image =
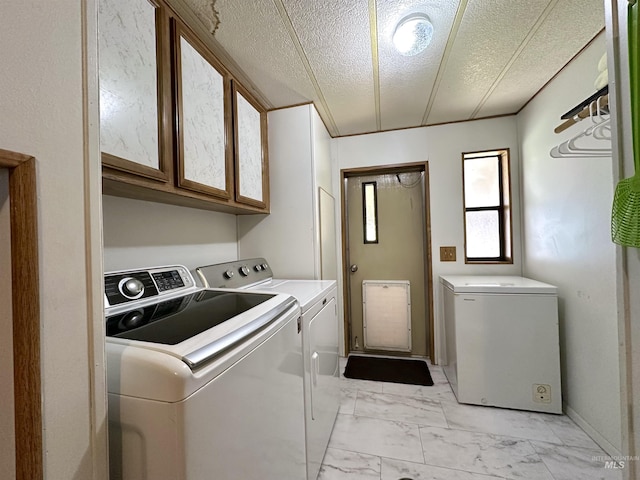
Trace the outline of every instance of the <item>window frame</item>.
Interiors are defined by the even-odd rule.
[[[464,247],[465,264],[513,264],[513,247],[512,204],[511,197],[510,152],[508,148],[462,153],[462,189],[463,211]],[[498,170],[499,204],[494,206],[466,207],[465,180],[465,161],[470,160],[497,157],[499,163]],[[494,211],[498,213],[499,257],[468,257],[467,228],[467,212],[476,212],[479,211]]]

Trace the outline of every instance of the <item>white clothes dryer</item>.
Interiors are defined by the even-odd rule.
[[[339,408],[340,400],[338,351],[338,321],[337,317],[336,282],[332,280],[289,280],[272,278],[273,272],[264,258],[255,258],[196,268],[196,272],[204,285],[226,288],[232,287],[259,292],[277,293],[290,295],[297,299],[301,307],[300,326],[302,334],[302,355],[304,370],[305,427],[307,474],[308,480],[313,480],[317,478]]]

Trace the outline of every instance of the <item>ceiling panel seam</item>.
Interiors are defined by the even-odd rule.
[[[381,117],[380,94],[379,61],[377,18],[377,0],[369,0],[369,12],[370,30],[373,70],[374,96],[376,119],[376,126],[377,130],[381,130]]]
[[[461,0],[455,15],[453,24],[448,37],[447,41],[434,83],[433,87],[431,91],[425,112],[422,119],[422,125],[426,125],[431,110],[434,102],[448,62],[449,57],[453,48],[454,43],[468,3],[468,0]]]
[[[505,76],[542,25],[557,4],[559,0],[551,0],[549,4],[545,8],[537,20],[505,66],[489,88],[477,106],[468,118],[473,120],[488,100],[501,81]]]
[[[517,115],[527,107],[531,101],[535,99],[564,69],[575,59],[581,55],[587,48],[591,46],[593,42],[597,39],[599,35],[603,34],[605,31],[605,27],[602,27],[590,40],[587,44],[586,44],[574,55],[550,78],[547,81],[543,86],[539,88],[537,92],[517,111],[514,113]]]
[[[283,23],[286,28],[307,73],[329,122],[332,131],[332,136],[338,136],[339,132],[337,127],[313,70],[295,29],[282,0],[272,0],[277,9]]]

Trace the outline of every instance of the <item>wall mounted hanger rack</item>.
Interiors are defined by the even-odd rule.
[[[555,133],[562,132],[571,126],[587,118],[591,120],[588,126],[582,131],[568,140],[555,147],[550,151],[550,155],[554,158],[574,158],[597,157],[607,157],[611,155],[611,149],[610,145],[605,148],[579,145],[587,138],[609,142],[611,138],[610,115],[608,104],[608,93],[593,99],[588,105],[584,107],[576,114],[554,129]]]
[[[608,85],[606,85],[589,97],[583,101],[561,116],[560,118],[564,120],[569,119],[573,117],[599,98],[604,96],[609,93],[609,89]]]
[[[561,117],[563,119],[568,118],[565,122],[557,126],[554,130],[555,133],[560,133],[576,123],[591,116],[593,107],[600,108],[603,114],[608,114],[608,93],[605,94],[594,98],[590,97],[592,100],[574,114],[566,118],[566,114]],[[575,108],[566,113],[569,113],[570,113],[576,110]],[[608,92],[608,87],[604,87],[606,88]]]

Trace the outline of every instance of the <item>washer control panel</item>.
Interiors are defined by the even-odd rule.
[[[189,271],[183,266],[156,267],[148,270],[130,270],[118,272],[112,272],[105,274],[105,304],[106,308],[167,294],[181,292],[195,287],[195,282]]]
[[[273,272],[264,258],[252,258],[229,262],[198,267],[196,271],[203,285],[208,288],[240,288],[273,278]]]

